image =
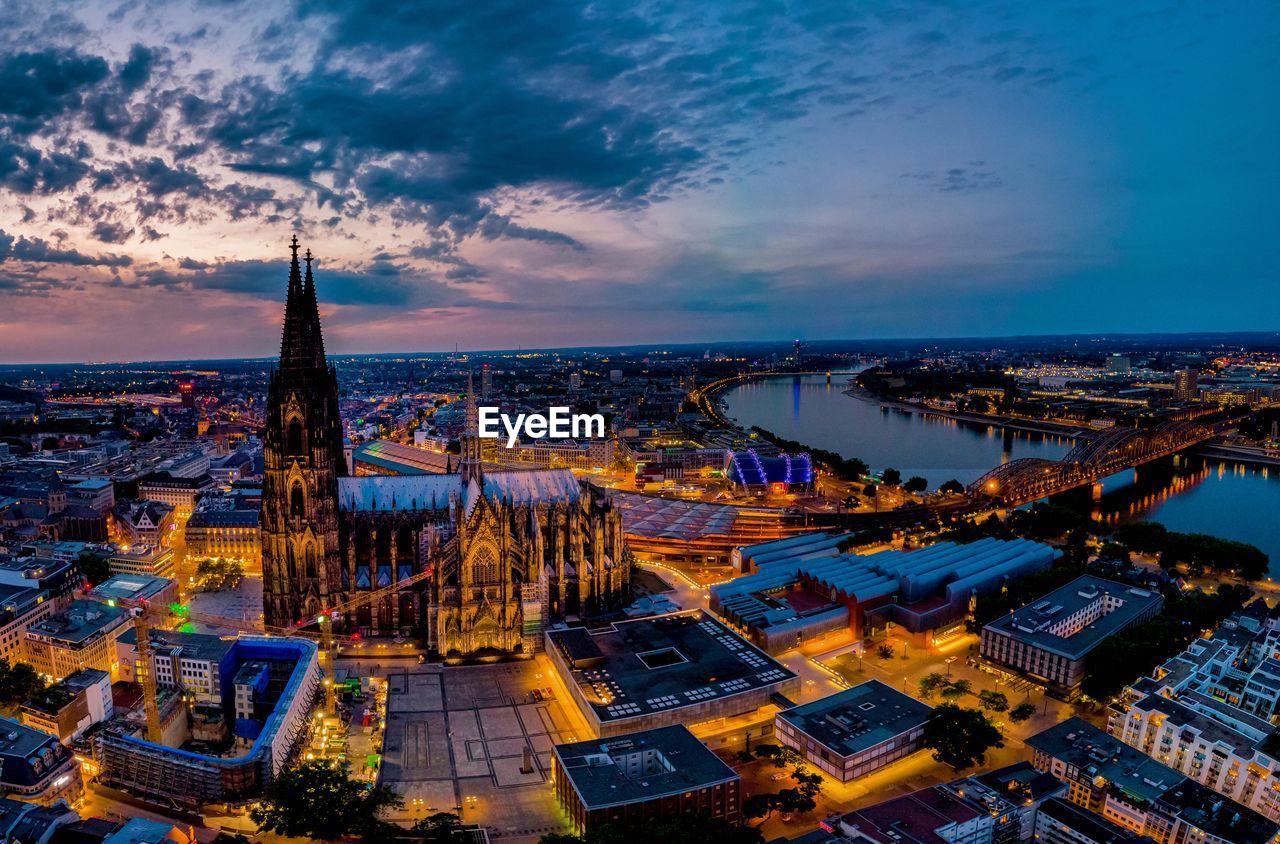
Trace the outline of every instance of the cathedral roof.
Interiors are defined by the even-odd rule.
[[[422,509],[442,509],[450,505],[450,496],[456,493],[467,498],[466,509],[471,510],[480,489],[467,496],[459,473],[432,475],[380,476],[345,477],[338,479],[340,510],[351,512],[387,511]],[[582,491],[580,485],[569,469],[549,469],[545,470],[515,470],[486,472],[482,479],[484,496],[496,503],[529,504],[569,502],[578,500]]]

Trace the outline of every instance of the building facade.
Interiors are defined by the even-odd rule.
[[[871,680],[813,702],[781,711],[776,717],[775,732],[779,742],[798,751],[808,762],[840,782],[846,782],[873,772],[920,749],[925,725],[933,708],[876,680]]]
[[[470,391],[459,471],[435,475],[347,477],[335,371],[325,358],[309,252],[303,276],[294,239],[280,360],[271,376],[263,441],[265,469],[261,520],[266,624],[284,627],[369,591],[381,594],[336,623],[339,628],[371,635],[411,635],[421,638],[433,654],[456,658],[537,650],[544,619],[619,607],[629,593],[630,566],[619,512],[591,487],[580,483],[569,470],[487,471],[482,467],[474,391]],[[420,574],[414,584],[397,590],[394,585]]]
[[[638,829],[653,821],[693,814],[738,823],[741,817],[740,776],[681,724],[629,734],[620,738],[555,745],[552,758],[552,784],[559,802],[577,833],[584,834],[604,824],[616,824]]]
[[[1044,685],[1051,694],[1068,699],[1078,698],[1084,675],[1086,657],[1104,640],[1153,617],[1163,608],[1163,597],[1157,592],[1089,575],[1084,575],[1030,604],[984,626],[981,638],[981,655],[989,664],[1018,673]]]

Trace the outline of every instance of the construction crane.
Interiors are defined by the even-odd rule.
[[[142,600],[138,606],[133,610],[139,660],[136,669],[136,678],[142,688],[146,718],[146,740],[158,744],[162,744],[162,727],[160,719],[150,643],[150,621],[148,617],[151,611],[150,602]]]
[[[314,620],[320,629],[319,638],[325,661],[325,669],[328,676],[325,686],[326,710],[331,714],[336,711],[336,692],[334,684],[335,650],[335,638],[332,631],[333,623],[342,619],[345,615],[431,577],[434,573],[434,566],[429,565],[419,572],[390,585],[376,590],[358,593],[352,599],[331,606],[321,611]],[[312,619],[304,619],[296,632],[300,632],[311,623]]]
[[[325,685],[326,709],[331,714],[337,710],[334,684],[335,646],[336,640],[355,641],[351,636],[334,636],[331,626],[345,615],[431,577],[434,572],[434,566],[428,566],[422,571],[380,589],[358,593],[353,599],[325,608],[313,619],[304,619],[294,627],[287,628],[268,626],[262,623],[192,612],[185,609],[175,614],[191,622],[242,632],[284,636],[301,636],[318,640],[323,657],[327,681]],[[147,720],[146,740],[161,744],[162,728],[159,711],[150,636],[153,627],[162,626],[166,611],[151,605],[150,601],[142,600],[133,611],[139,661],[135,677],[142,688]],[[319,626],[318,634],[306,629],[313,623]]]

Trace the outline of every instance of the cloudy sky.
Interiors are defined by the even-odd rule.
[[[1273,3],[888,3],[493,0],[212,2],[5,0],[0,3],[0,360],[13,362],[264,355],[275,350],[291,233],[314,250],[329,349],[350,352],[772,338],[834,338],[1276,328],[1280,314],[1280,7]]]

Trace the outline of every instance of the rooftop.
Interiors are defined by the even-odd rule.
[[[1108,637],[1163,601],[1160,593],[1091,575],[1083,575],[1038,600],[987,625],[990,629],[1071,659],[1081,659]],[[1073,619],[1074,615],[1108,598],[1116,603],[1110,610],[1104,608],[1102,617],[1082,627]]]
[[[1185,776],[1127,745],[1080,718],[1073,717],[1027,739],[1025,744],[1034,749],[1078,768],[1083,775],[1109,783],[1136,799],[1154,802],[1172,788],[1186,781]]]
[[[556,761],[586,806],[595,809],[680,793],[738,779],[738,775],[699,740],[683,724],[632,733],[619,737],[555,745]]]
[[[572,678],[602,723],[735,695],[750,690],[775,686],[798,676],[700,610],[696,612],[619,622],[602,632],[591,633],[582,627],[548,632],[549,641],[563,654],[572,671]]]
[[[223,637],[216,635],[168,630],[150,629],[150,640],[154,646],[180,647],[184,658],[220,662],[234,647],[236,637]],[[120,635],[119,642],[127,646],[136,646],[137,640],[136,628],[131,628]]]
[[[896,690],[879,680],[871,680],[807,704],[785,710],[777,715],[840,756],[851,756],[923,725],[933,712],[931,706]]]
[[[1115,824],[1098,814],[1087,811],[1063,799],[1055,797],[1045,801],[1037,811],[1057,822],[1083,834],[1085,840],[1102,844],[1138,844],[1151,840]]]
[[[28,636],[33,633],[75,647],[81,646],[93,638],[112,630],[125,623],[128,613],[125,609],[87,600],[75,600],[65,610],[28,627]]]
[[[90,596],[99,601],[104,602],[150,598],[158,594],[174,582],[167,578],[141,574],[122,574],[113,576],[99,584],[90,591]]]

